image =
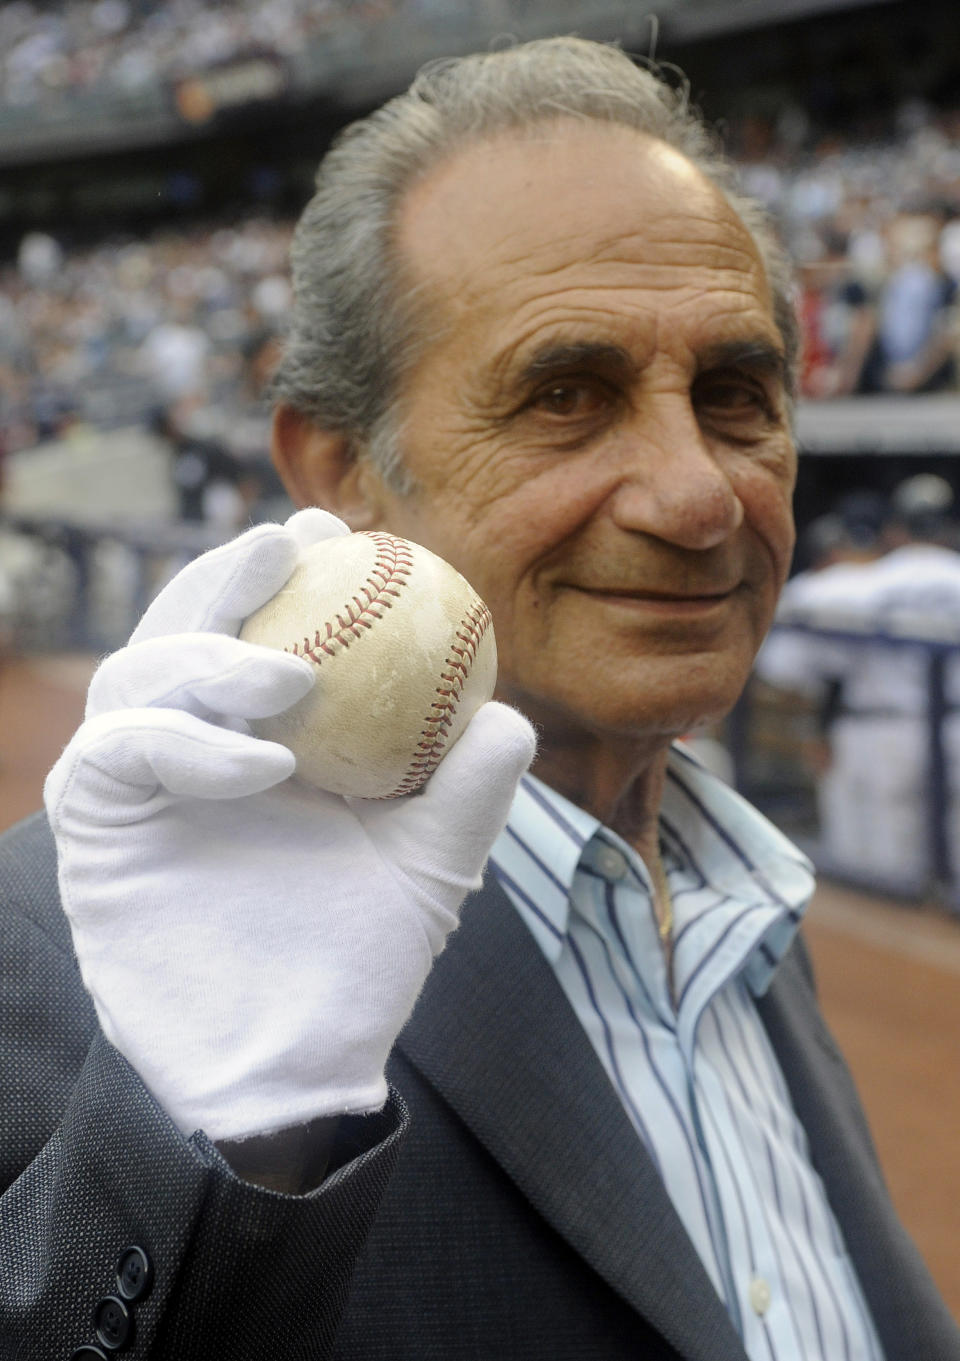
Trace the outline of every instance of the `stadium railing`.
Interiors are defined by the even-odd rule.
[[[123,645],[150,600],[175,571],[202,552],[227,540],[233,531],[206,524],[147,520],[122,522],[87,519],[80,523],[62,515],[28,515],[0,513],[0,535],[19,538],[27,547],[19,570],[13,569],[3,630],[7,647],[16,652],[108,651]],[[129,569],[117,573],[115,558],[105,560],[105,550],[121,550]],[[110,599],[109,609],[100,603],[106,594]]]

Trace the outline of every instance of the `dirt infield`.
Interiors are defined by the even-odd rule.
[[[905,907],[822,884],[814,901],[807,933],[815,959],[824,1009],[856,1076],[895,1201],[955,1315],[960,1316],[960,1257],[957,1226],[960,1184],[960,923],[931,909]],[[0,827],[7,826],[39,807],[43,776],[75,728],[82,711],[84,689],[93,664],[87,656],[6,660],[0,667]]]
[[[867,1111],[894,1201],[923,1254],[955,1316],[960,1318],[960,1235],[957,1224],[960,1187],[960,923],[931,909],[905,907],[822,884],[813,903],[807,935],[813,953],[824,1011],[854,1073]]]

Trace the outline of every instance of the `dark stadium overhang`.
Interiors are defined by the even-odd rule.
[[[899,0],[772,0],[710,0],[674,0],[673,4],[665,6],[650,6],[650,12],[659,15],[663,36],[671,41],[690,42],[745,29],[758,30],[819,15],[838,14],[863,8],[894,4]]]

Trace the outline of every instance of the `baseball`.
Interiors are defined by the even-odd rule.
[[[286,744],[296,755],[296,777],[333,793],[369,798],[392,798],[414,792],[427,780],[480,706],[492,696],[497,676],[496,648],[490,611],[468,582],[445,561],[419,545],[383,532],[362,532],[323,541],[308,548],[284,588],[243,623],[241,639],[284,650],[308,659],[317,669],[316,683],[310,693],[284,713],[250,723],[256,735]]]

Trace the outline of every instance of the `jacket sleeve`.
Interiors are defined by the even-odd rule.
[[[331,1348],[354,1264],[393,1168],[407,1118],[395,1093],[381,1113],[351,1120],[348,1138],[359,1151],[309,1196],[287,1196],[240,1181],[201,1130],[186,1140],[147,1091],[134,1070],[100,1033],[76,967],[58,903],[52,842],[44,820],[35,819],[0,840],[0,1262],[0,1358],[52,1361],[87,1346],[153,1361],[221,1356],[253,1361],[267,1355],[285,1361],[327,1357]]]

